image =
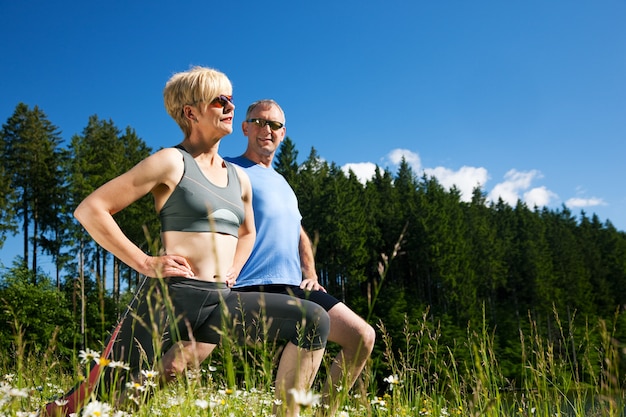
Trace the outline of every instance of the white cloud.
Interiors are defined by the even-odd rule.
[[[421,161],[419,155],[416,153],[406,149],[398,149],[400,148],[390,151],[385,159],[390,163],[395,166],[399,165],[403,157],[416,175],[419,175],[421,168]],[[371,162],[360,162],[358,163],[348,163],[342,166],[342,171],[347,175],[350,169],[352,170],[359,180],[363,184],[372,178],[376,169],[376,165]],[[383,167],[378,167],[381,174],[384,169]]]
[[[348,163],[342,166],[342,171],[347,175],[350,169],[352,170],[362,184],[364,184],[373,177],[376,167],[375,163],[367,162],[363,162],[361,163]]]
[[[531,189],[523,194],[523,200],[526,204],[530,208],[547,206],[554,200],[558,199],[558,195],[553,192],[549,190],[544,186]]]
[[[470,201],[474,188],[479,187],[484,191],[485,185],[490,178],[487,169],[483,167],[464,166],[456,171],[445,167],[423,168],[419,154],[410,150],[397,148],[390,151],[384,159],[390,164],[398,167],[403,157],[413,171],[415,175],[419,177],[424,173],[429,176],[435,177],[440,184],[449,191],[454,185],[460,192],[462,201]],[[509,205],[515,206],[520,199],[530,208],[548,206],[559,199],[558,195],[544,186],[532,187],[532,183],[544,177],[539,170],[522,171],[512,169],[506,173],[503,180],[494,186],[488,194],[487,199],[495,202],[500,198]],[[346,163],[341,169],[347,174],[349,169],[354,172],[360,182],[364,183],[373,177],[376,165],[370,162]],[[572,198],[567,201],[567,205],[571,207],[586,207],[606,204],[601,199],[595,198],[586,199],[578,198]]]
[[[427,175],[435,177],[440,184],[445,188],[449,190],[454,186],[461,191],[461,199],[464,201],[471,201],[472,195],[474,188],[478,187],[482,188],[489,178],[487,170],[481,167],[475,167],[463,166],[457,172],[444,167],[437,167],[432,169],[426,168],[425,172]]]
[[[421,164],[421,160],[418,154],[409,150],[397,148],[389,152],[387,159],[394,165],[399,165],[403,157],[412,169],[415,174],[419,174],[422,169]]]
[[[603,206],[608,204],[601,199],[596,197],[588,198],[581,198],[575,197],[567,200],[565,205],[571,208],[586,207]]]
[[[524,172],[512,169],[508,171],[505,175],[504,181],[495,185],[488,196],[491,201],[496,201],[500,198],[506,203],[512,206],[516,205],[520,199],[530,207],[536,206],[541,207],[549,205],[551,201],[558,199],[557,195],[543,186],[530,189],[532,182],[543,177],[539,171],[533,170]]]

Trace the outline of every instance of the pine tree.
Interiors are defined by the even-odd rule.
[[[2,248],[6,239],[6,234],[10,232],[15,234],[17,230],[17,224],[14,210],[10,202],[16,198],[13,194],[14,190],[11,186],[11,178],[10,173],[6,167],[8,163],[6,152],[4,136],[4,128],[0,135],[0,220],[0,249]]]
[[[31,111],[25,103],[19,103],[13,114],[3,126],[4,151],[3,156],[11,187],[14,191],[9,202],[10,209],[21,223],[24,242],[23,259],[26,266],[29,262],[29,243],[32,243],[32,270],[37,272],[37,258],[42,238],[48,231],[56,229],[59,197],[63,193],[59,175],[62,162],[62,153],[59,149],[61,140],[58,128],[51,123],[43,112],[36,105]]]
[[[274,165],[275,170],[285,178],[289,184],[294,184],[298,171],[298,167],[297,160],[298,152],[295,148],[295,145],[288,136],[283,141],[278,151],[275,156]]]

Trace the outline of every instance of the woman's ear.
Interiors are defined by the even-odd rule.
[[[186,118],[191,121],[193,122],[197,122],[197,118],[195,115],[195,110],[192,106],[188,105],[187,105],[183,108],[183,112]]]

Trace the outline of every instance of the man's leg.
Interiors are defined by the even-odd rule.
[[[276,376],[276,398],[285,402],[274,406],[274,415],[281,417],[295,417],[299,415],[300,405],[295,402],[293,394],[290,391],[294,389],[300,392],[308,392],[318,370],[324,355],[325,349],[309,350],[300,348],[291,342],[289,342],[283,351]]]
[[[337,394],[337,389],[349,390],[363,370],[366,363],[373,349],[376,337],[374,328],[343,303],[339,303],[332,307],[328,312],[330,319],[330,331],[328,340],[340,345],[342,349],[333,360],[330,370],[329,377],[322,391],[323,403],[330,407],[326,411],[327,415],[335,415],[338,405],[338,400],[342,396]]]

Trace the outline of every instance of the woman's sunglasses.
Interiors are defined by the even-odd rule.
[[[234,104],[232,100],[232,96],[220,95],[210,102],[211,107],[223,108],[227,106],[229,104]]]

